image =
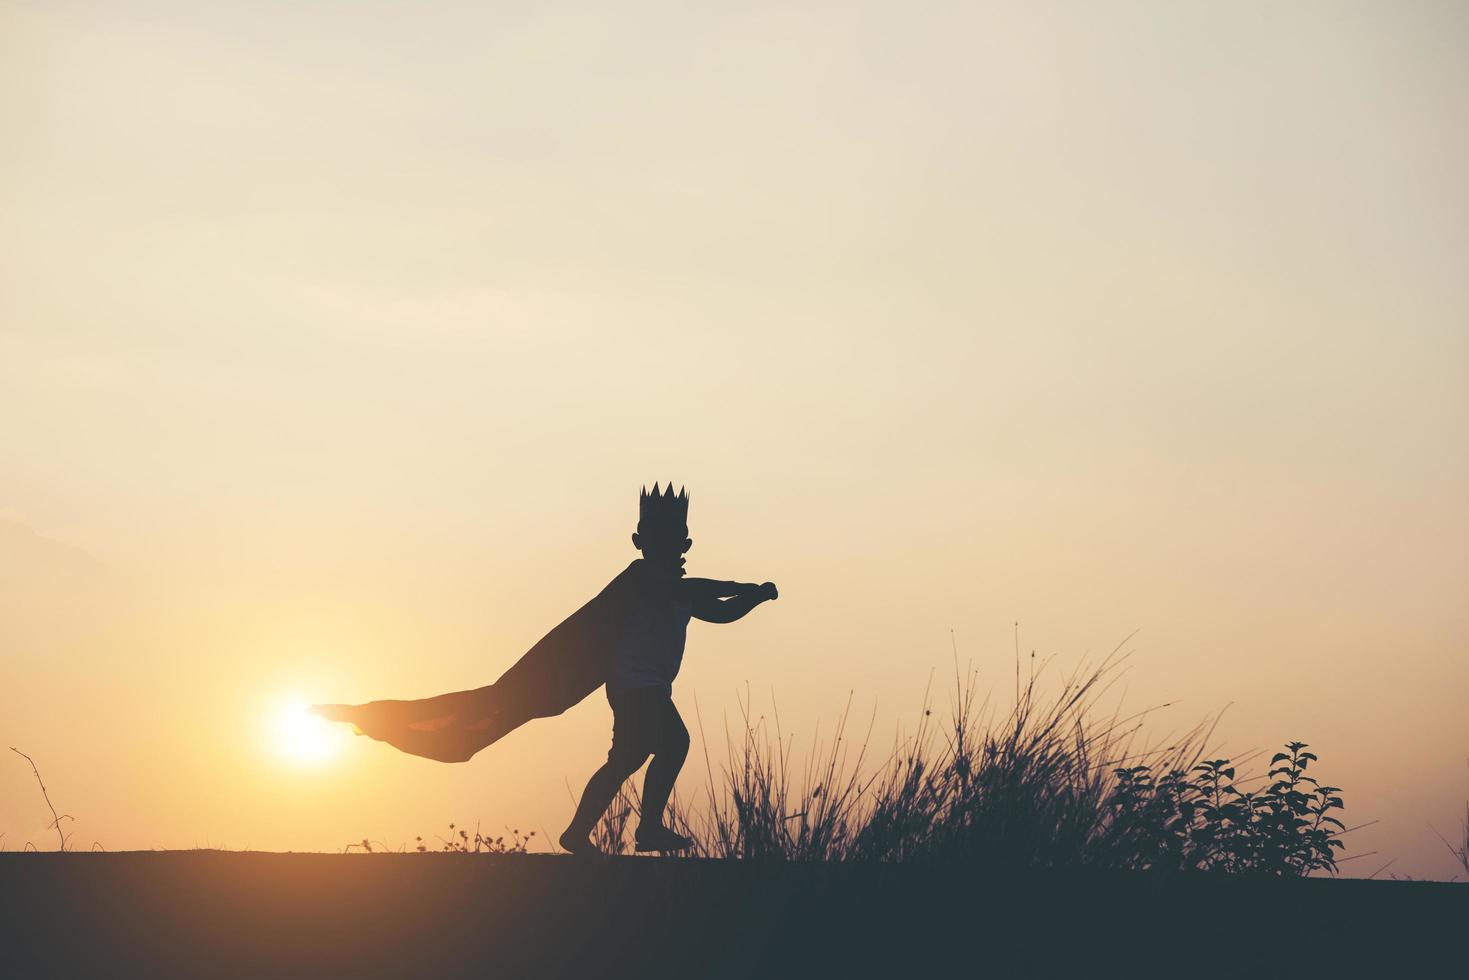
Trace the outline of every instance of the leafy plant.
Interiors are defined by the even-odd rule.
[[[1175,768],[1156,778],[1146,764],[1113,771],[1117,781],[1108,798],[1113,811],[1106,836],[1114,858],[1123,867],[1295,875],[1337,870],[1335,850],[1344,846],[1339,837],[1346,828],[1330,811],[1344,807],[1337,787],[1321,784],[1305,771],[1318,757],[1302,742],[1291,742],[1271,759],[1270,786],[1261,792],[1242,791],[1235,783],[1236,769],[1227,759],[1211,759],[1195,765],[1187,772]]]

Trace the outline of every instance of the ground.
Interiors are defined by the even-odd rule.
[[[0,853],[0,976],[7,977],[500,977],[752,977],[909,976],[919,972],[981,976],[1285,975],[1298,963],[1309,976],[1464,975],[1469,885],[1389,881],[1303,880],[998,871],[969,867],[797,865],[644,858],[585,860],[551,855],[294,854],[181,851],[118,853]]]

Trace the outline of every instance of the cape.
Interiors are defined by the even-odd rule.
[[[641,558],[632,562],[599,593],[544,636],[492,685],[418,700],[382,700],[360,705],[316,705],[312,710],[326,719],[353,723],[359,732],[415,755],[443,762],[462,762],[530,720],[557,715],[574,706],[606,682],[609,675],[613,643],[630,606],[636,601]]]

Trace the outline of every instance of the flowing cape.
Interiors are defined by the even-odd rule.
[[[313,710],[332,720],[352,722],[361,733],[412,754],[444,762],[466,761],[479,751],[531,719],[557,715],[581,702],[608,679],[614,639],[638,590],[640,559],[633,562],[604,589],[540,640],[494,683],[489,686],[417,700],[380,700],[361,705],[320,705]]]

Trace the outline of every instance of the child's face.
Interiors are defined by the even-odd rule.
[[[676,528],[637,533],[632,534],[632,544],[643,553],[644,559],[672,573],[680,576],[684,575],[685,559],[681,556],[691,548],[692,540],[687,538],[687,528]]]

